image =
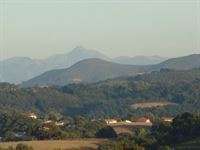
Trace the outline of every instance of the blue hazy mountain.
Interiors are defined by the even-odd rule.
[[[71,52],[62,54],[54,55],[46,59],[33,59],[26,57],[16,57],[0,61],[0,82],[8,82],[17,84],[34,78],[48,71],[68,68],[78,63],[88,59],[94,58],[103,60],[100,62],[106,61],[110,63],[114,62],[115,66],[118,64],[129,65],[133,65],[134,74],[139,73],[135,71],[135,67],[138,68],[141,66],[141,68],[144,68],[142,65],[149,65],[145,67],[145,71],[148,69],[151,70],[157,70],[163,68],[171,68],[180,69],[197,67],[199,64],[199,55],[194,55],[178,58],[171,59],[165,60],[167,59],[162,57],[156,56],[147,56],[125,57],[120,57],[112,59],[101,53],[99,51],[87,49],[79,46],[79,47],[74,48]],[[94,77],[97,81],[121,75],[121,73],[114,75],[113,74],[111,69],[109,73],[106,67],[105,72],[110,75],[106,77],[98,78],[100,79]],[[92,68],[93,69],[96,67],[96,63],[94,63]],[[97,70],[93,70],[93,71],[95,75]],[[122,75],[126,75],[125,71]],[[87,68],[85,65],[83,69]],[[103,70],[103,67],[99,69]],[[128,72],[130,71],[128,68]],[[121,68],[122,66],[118,67]],[[92,62],[89,63],[92,64]]]
[[[93,50],[89,50],[79,46],[79,47],[74,48],[71,52],[64,54],[62,54],[54,55],[46,59],[41,60],[28,58],[29,57],[16,57],[0,61],[0,80],[1,82],[20,83],[20,82],[28,80],[41,74],[47,71],[55,69],[67,68],[80,61],[91,58],[99,58],[105,60],[109,60],[109,58],[103,54],[97,51]]]

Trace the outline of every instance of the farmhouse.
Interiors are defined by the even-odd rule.
[[[60,122],[55,122],[55,125],[58,126],[64,126],[64,122],[62,121],[58,121]]]
[[[131,123],[133,122],[129,120],[125,120],[125,123]]]
[[[71,80],[75,83],[80,83],[82,80],[79,78],[75,78]]]
[[[31,112],[32,113],[28,113],[27,116],[28,117],[33,119],[37,119],[37,115],[36,114]]]
[[[117,123],[117,120],[115,119],[105,119],[105,122],[108,124],[113,124]]]
[[[151,123],[150,119],[146,117],[140,117],[142,118],[138,118],[136,121],[136,122],[145,123]]]
[[[174,118],[172,117],[163,117],[161,118],[163,122],[172,122]]]
[[[56,122],[58,121],[55,122],[51,120],[47,120],[43,122],[43,128],[42,126],[43,130],[48,130],[54,126],[64,126],[65,123],[62,121]]]
[[[42,129],[46,131],[53,127],[54,123],[52,120],[47,120],[43,122],[43,124]]]
[[[47,120],[42,123],[46,124],[49,124],[53,122],[52,120]]]

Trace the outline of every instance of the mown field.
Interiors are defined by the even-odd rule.
[[[27,144],[27,145],[32,147],[35,150],[96,150],[98,147],[98,145],[106,141],[105,139],[74,139],[72,140],[59,140],[37,141],[33,141],[15,142],[10,142],[0,143],[0,147],[4,148],[8,148],[10,146],[16,147],[17,144],[22,143]]]
[[[164,101],[166,102],[146,102],[136,103],[130,106],[135,109],[142,108],[147,108],[158,107],[162,107],[172,105],[178,105],[175,103],[168,102]]]
[[[148,128],[152,126],[152,123],[146,123],[134,122],[130,123],[118,122],[120,123],[111,124],[110,126],[114,129],[117,134],[122,134],[124,133],[133,134],[133,130],[135,130],[139,128]]]

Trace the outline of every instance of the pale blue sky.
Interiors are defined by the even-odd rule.
[[[200,0],[145,0],[141,1],[137,0],[127,1],[102,1],[98,0],[92,1],[81,0],[77,1],[51,0],[0,0],[0,32],[1,36],[0,41],[1,59],[16,56],[27,56],[35,58],[43,58],[55,54],[68,52],[75,46],[80,45],[92,49],[96,49],[112,57],[122,55],[127,55],[131,56],[140,55],[159,55],[171,57],[185,55],[193,53],[200,53]]]

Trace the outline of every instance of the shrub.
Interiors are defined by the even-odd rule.
[[[109,126],[105,127],[99,130],[96,135],[98,138],[116,138],[117,136],[117,135],[113,128]]]

